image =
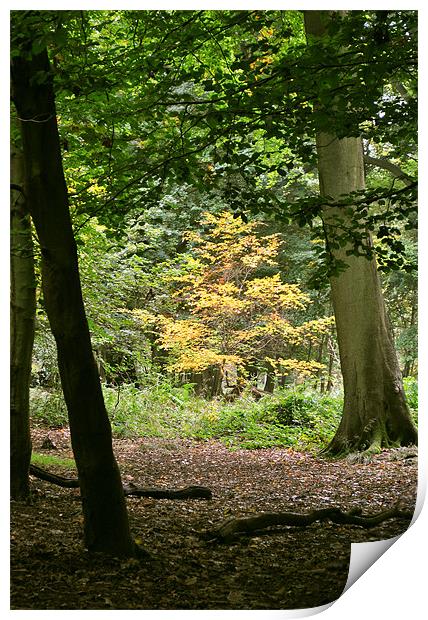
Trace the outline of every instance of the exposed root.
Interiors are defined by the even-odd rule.
[[[142,488],[131,485],[124,485],[124,492],[126,496],[146,497],[150,497],[158,499],[212,499],[212,493],[209,488],[201,486],[189,486],[182,489],[171,489],[149,488]]]
[[[363,516],[360,510],[356,509],[345,512],[335,507],[324,509],[315,510],[307,514],[302,514],[289,512],[269,513],[260,513],[249,517],[235,518],[229,518],[211,529],[201,533],[201,537],[211,542],[231,543],[241,536],[259,535],[268,532],[268,528],[279,525],[292,526],[308,526],[317,521],[329,520],[335,523],[354,525],[370,529],[388,519],[395,518],[410,520],[414,514],[400,510],[396,505],[395,507],[373,515]]]
[[[318,453],[318,456],[326,458],[337,459],[349,458],[353,462],[370,462],[372,456],[380,453],[386,449],[398,449],[408,447],[413,447],[418,444],[414,442],[405,441],[403,438],[391,439],[386,429],[381,426],[376,429],[371,429],[370,434],[366,428],[366,433],[362,433],[362,437],[354,437],[350,439],[339,434],[337,434],[325,448]]]
[[[79,488],[79,482],[77,478],[69,478],[57,475],[46,471],[33,464],[30,464],[29,469],[29,473],[38,478],[52,483],[62,487],[69,488]]]
[[[138,487],[133,484],[123,485],[124,494],[127,496],[146,497],[150,497],[158,499],[212,499],[212,493],[209,488],[201,486],[189,486],[182,489],[172,489],[148,488]],[[29,472],[38,478],[66,488],[79,488],[79,482],[77,478],[69,478],[57,475],[46,471],[32,464],[31,463]]]

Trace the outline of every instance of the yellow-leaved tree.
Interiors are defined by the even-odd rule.
[[[332,317],[309,321],[296,326],[293,322],[297,311],[305,310],[311,299],[297,285],[282,281],[277,262],[281,242],[278,234],[262,235],[263,224],[254,221],[246,222],[225,211],[218,215],[206,213],[201,223],[203,231],[190,231],[185,234],[192,251],[182,256],[181,264],[166,272],[165,284],[173,287],[177,313],[151,315],[146,311],[134,311],[145,325],[156,323],[159,344],[169,356],[168,370],[194,379],[196,375],[209,377],[210,393],[215,395],[222,387],[225,392],[242,387],[251,372],[263,371],[282,376],[291,373],[307,376],[319,371],[324,365],[314,361],[292,358],[287,355],[291,348],[298,351],[298,346],[311,340],[315,342],[331,328]]]

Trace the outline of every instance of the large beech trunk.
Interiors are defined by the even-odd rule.
[[[26,210],[24,190],[24,179],[22,153],[12,144],[11,153],[11,202],[10,261],[11,283],[10,312],[10,333],[11,337],[10,370],[10,451],[11,497],[15,500],[23,500],[29,496],[29,467],[32,449],[29,419],[29,389],[34,332],[35,313],[36,305],[34,263],[31,224],[30,217]]]
[[[42,277],[44,301],[51,328],[56,341],[60,376],[69,417],[72,445],[77,467],[83,507],[85,544],[89,550],[106,552],[115,555],[132,555],[135,550],[135,545],[130,535],[126,505],[119,471],[113,454],[111,429],[104,403],[98,374],[92,351],[89,331],[81,293],[76,246],[73,234],[68,205],[67,191],[63,173],[53,91],[49,70],[49,63],[46,50],[37,54],[28,54],[32,44],[29,40],[27,49],[13,58],[12,69],[13,98],[19,116],[26,173],[26,187],[29,208],[40,243],[42,258]]]
[[[347,256],[345,247],[338,250],[334,249],[335,257],[347,264],[347,269],[330,279],[332,300],[336,323],[341,367],[344,387],[344,405],[342,421],[327,451],[336,454],[394,445],[407,445],[417,442],[417,435],[405,398],[400,370],[384,302],[375,260],[360,256]],[[317,136],[318,168],[321,195],[338,199],[354,191],[364,189],[365,185],[362,142],[360,138],[349,138],[339,139],[331,134],[320,132]],[[328,237],[334,238],[334,224],[339,213],[344,226],[351,223],[353,217],[334,207],[325,206],[323,213]],[[306,32],[310,35],[319,36],[323,35],[326,12],[308,11],[305,15]],[[367,234],[367,244],[372,242]]]

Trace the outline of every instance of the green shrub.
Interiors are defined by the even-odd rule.
[[[218,438],[229,446],[252,448],[262,448],[274,446],[290,446],[306,449],[312,447],[318,449],[331,439],[340,420],[342,407],[342,398],[324,395],[302,389],[284,389],[270,396],[266,396],[257,402],[244,398],[238,399],[233,403],[226,403],[212,400],[210,409],[202,408],[190,431],[192,436],[200,438]]]
[[[409,407],[413,418],[416,424],[418,420],[418,383],[416,377],[405,377],[403,380],[404,389]]]
[[[320,447],[330,440],[339,422],[342,403],[339,397],[324,395],[302,388],[286,388],[256,401],[244,396],[231,403],[218,398],[208,401],[194,394],[191,385],[176,387],[166,380],[160,380],[138,390],[134,385],[123,385],[116,388],[103,386],[103,393],[114,437],[154,437],[171,438],[182,437],[198,439],[218,439],[231,447],[260,448],[275,446],[290,446],[303,449]],[[52,427],[66,426],[68,422],[65,404],[61,393],[33,388],[31,392],[31,415],[34,423]]]
[[[307,426],[312,426],[312,422],[311,413],[316,403],[316,399],[314,395],[295,389],[291,389],[286,391],[282,391],[277,393],[273,402],[267,404],[264,408],[264,412],[267,421],[286,426],[294,426],[298,427]]]
[[[131,385],[124,385],[118,388],[103,387],[103,392],[114,435],[122,437],[130,437],[137,436],[173,438],[171,437],[187,436],[186,427],[187,418],[192,417],[193,409],[198,409],[205,401],[192,395],[192,391],[189,385],[174,387],[169,382],[165,381],[138,389]]]
[[[320,450],[332,439],[341,419],[343,401],[341,395],[320,394],[309,387],[284,388],[257,401],[244,396],[231,403],[220,398],[208,400],[195,395],[190,384],[177,387],[165,379],[159,378],[151,384],[138,389],[133,385],[123,385],[117,388],[103,386],[103,393],[114,436],[119,437],[154,437],[171,438],[218,439],[230,447],[263,448],[274,446],[286,446],[302,449]],[[31,416],[34,423],[52,427],[66,426],[68,422],[65,404],[61,393],[33,388],[31,392]],[[411,412],[416,422],[418,399],[417,380],[406,377],[404,385]]]
[[[68,417],[65,402],[61,390],[49,390],[38,387],[30,388],[30,415],[32,422],[36,425],[47,426],[51,428],[60,428],[68,425]]]

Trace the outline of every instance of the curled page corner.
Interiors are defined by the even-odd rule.
[[[351,554],[347,582],[342,594],[346,592],[370,567],[403,535],[401,534],[396,537],[384,540],[358,543],[351,543]]]
[[[304,608],[288,610],[281,610],[280,615],[277,616],[282,619],[289,619],[302,618],[316,615],[326,610],[332,606],[335,601],[332,601],[328,603],[320,606],[308,608]]]
[[[402,536],[406,533],[407,529],[403,533],[390,539],[369,542],[357,543],[351,543],[351,554],[347,582],[342,594],[346,592],[361,576],[365,572]],[[425,497],[425,485],[422,485],[419,476],[418,483],[418,489],[415,509],[413,515],[411,522],[408,527],[411,527],[418,518],[423,506]]]

